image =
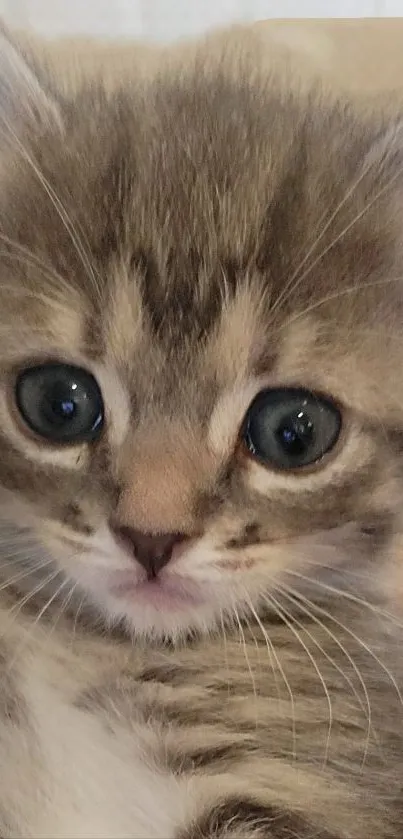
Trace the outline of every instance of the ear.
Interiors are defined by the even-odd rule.
[[[0,126],[1,134],[10,134],[10,139],[26,126],[42,128],[61,127],[61,118],[56,100],[41,82],[30,61],[25,58],[21,49],[14,41],[12,36],[0,21]]]

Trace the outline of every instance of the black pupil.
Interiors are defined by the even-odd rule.
[[[286,453],[290,456],[298,456],[303,454],[306,450],[314,441],[314,426],[308,414],[302,411],[298,411],[284,418],[277,430],[276,435],[278,442]]]
[[[74,386],[70,386],[61,382],[55,384],[44,396],[42,406],[43,414],[49,422],[60,424],[73,420],[77,411],[77,405],[73,397],[71,392]]]

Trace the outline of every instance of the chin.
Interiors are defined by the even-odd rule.
[[[117,625],[124,626],[126,631],[134,637],[157,641],[179,641],[191,635],[206,635],[216,631],[222,632],[225,625],[247,612],[248,598],[244,586],[235,589],[230,583],[229,575],[223,574],[220,579],[187,575],[168,571],[161,573],[155,580],[147,580],[126,569],[111,574],[91,575],[84,573],[78,582],[89,600],[102,615],[107,626],[111,628]]]
[[[185,607],[174,610],[167,610],[159,609],[155,606],[126,602],[118,602],[112,598],[106,598],[103,608],[103,612],[107,625],[112,627],[116,624],[123,625],[130,636],[152,641],[173,642],[179,642],[193,635],[197,636],[209,634],[220,627],[220,614],[211,606],[207,605],[196,608]]]
[[[106,591],[101,595],[90,592],[89,596],[98,609],[100,609],[108,626],[123,625],[128,633],[134,637],[152,640],[169,641],[178,641],[190,635],[205,635],[220,627],[223,620],[224,610],[220,609],[217,599],[214,603],[202,598],[197,604],[167,597],[162,587],[158,592],[152,592],[149,598],[146,591],[139,586],[139,592],[132,591],[122,596]],[[160,588],[159,584],[149,584],[154,586]]]

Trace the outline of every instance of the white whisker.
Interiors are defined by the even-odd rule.
[[[0,587],[0,592],[5,590],[13,586],[17,583],[30,576],[35,572],[44,568],[52,564],[52,560],[49,559],[45,560],[41,560],[40,562],[31,564],[28,569],[26,567],[23,572],[20,572],[12,577],[7,579]]]
[[[15,132],[3,115],[2,120],[8,132],[13,139],[16,147],[21,156],[29,165],[49,198],[59,217],[67,233],[86,272],[88,277],[92,280],[94,289],[99,291],[99,287],[95,271],[85,250],[76,228],[71,220],[65,207],[57,195],[49,182]],[[84,235],[81,230],[81,237]]]
[[[28,603],[31,600],[45,588],[49,584],[61,573],[59,570],[54,570],[51,574],[46,577],[41,579],[39,583],[24,596],[21,600],[17,600],[16,604],[10,609],[9,614],[14,614],[14,619]],[[50,561],[48,564],[53,565]]]
[[[291,708],[291,724],[292,728],[291,732],[292,736],[292,750],[291,752],[293,760],[296,761],[297,757],[296,719],[295,710],[295,702],[292,689],[278,655],[270,638],[251,600],[248,599],[248,605],[261,631],[266,644],[267,650],[272,668],[273,670],[273,656],[275,660],[288,694]]]
[[[47,577],[46,577],[20,601],[17,602],[9,611],[8,615],[12,615],[12,621],[9,622],[7,626],[6,633],[10,628],[10,626],[14,625],[18,616],[23,608],[37,595],[57,578],[61,572],[57,570]],[[29,628],[23,627],[23,631],[24,637],[23,641],[19,644],[15,650],[14,655],[7,669],[11,670],[22,651],[34,634],[34,628],[37,623],[37,618],[33,624],[29,624]]]
[[[277,695],[278,701],[278,705],[279,713],[282,713],[281,695],[277,672],[273,658],[273,653],[270,645],[267,650],[269,656],[272,673]],[[256,648],[259,654],[259,646],[256,637],[253,632],[252,628],[247,616],[244,616],[244,619],[251,634],[253,638]],[[251,602],[248,594],[245,588],[245,598],[248,604],[249,608],[251,607]]]
[[[251,680],[254,698],[255,708],[255,727],[258,728],[257,709],[257,697],[256,684],[252,668],[250,662],[248,654],[246,641],[245,636],[239,616],[237,609],[234,606],[234,615],[238,626],[241,644]]]
[[[36,617],[33,625],[33,629],[38,625],[48,609],[51,605],[59,596],[61,592],[62,592],[66,585],[71,585],[71,581],[67,578],[65,578],[48,599]],[[44,644],[49,641],[51,635],[52,635],[54,624],[44,638]],[[60,617],[60,613],[57,618],[56,623]]]
[[[72,633],[72,637],[73,643],[75,638],[79,616],[83,608],[86,598],[86,597],[85,593],[84,593],[77,607],[73,624]]]
[[[365,704],[362,700],[357,690],[349,676],[344,671],[319,643],[316,638],[312,635],[304,624],[298,622],[299,626],[303,629],[308,636],[319,649],[323,655],[343,678],[357,700],[366,718],[367,722],[365,742],[361,767],[362,769],[367,757],[371,733],[372,721],[371,706],[368,692],[361,672],[346,648],[342,644],[334,633],[310,610],[315,608],[315,604],[292,589],[278,585],[277,588],[285,598],[300,610],[323,630],[339,648],[350,664],[354,671],[364,692]],[[307,604],[307,608],[300,603],[300,598]]]
[[[310,650],[301,637],[298,631],[293,624],[295,623],[292,613],[277,601],[271,591],[269,596],[263,599],[274,608],[302,647],[312,664],[320,680],[328,706],[329,719],[327,736],[324,757],[323,766],[325,767],[327,763],[330,744],[333,721],[333,712],[331,699],[329,691],[327,687],[326,682],[316,661]]]
[[[53,634],[58,624],[62,617],[66,612],[74,594],[79,584],[76,581],[75,583],[70,581],[70,588],[65,598],[62,603],[59,611],[55,618],[48,635],[49,638]],[[57,592],[60,593],[60,590]]]
[[[364,207],[340,232],[313,260],[302,274],[299,273],[306,263],[309,257],[314,251],[317,245],[329,228],[341,209],[346,203],[352,195],[364,177],[373,165],[372,162],[367,169],[363,171],[358,179],[347,192],[345,196],[328,221],[320,235],[314,244],[309,250],[306,257],[296,270],[277,299],[271,313],[272,314],[276,311],[287,296],[287,291],[289,297],[301,283],[311,272],[323,258],[353,227],[358,222],[401,175],[400,170],[392,176]]]
[[[320,607],[315,605],[315,607],[319,612],[323,614],[343,631],[356,641],[359,646],[366,651],[371,658],[375,661],[388,678],[395,690],[400,703],[403,708],[403,699],[401,691],[393,674],[370,647],[348,627],[336,618],[330,613]],[[368,605],[359,598],[346,594],[347,599],[361,604]],[[302,575],[292,571],[288,572],[294,576],[301,577]],[[337,592],[337,593],[344,596],[344,592]]]
[[[374,605],[349,591],[338,588],[315,578],[306,576],[299,572],[287,570],[286,574],[318,587],[331,594],[344,597],[348,601],[364,607],[378,617],[382,617],[398,627],[403,629],[403,624],[397,620],[393,614]],[[310,562],[313,566],[321,568],[329,567],[316,562]]]
[[[327,303],[338,299],[365,291],[370,288],[387,286],[396,283],[402,283],[402,275],[395,277],[390,277],[366,282],[364,286],[360,286],[357,284],[332,292],[311,304],[288,319],[280,328],[284,329]],[[400,335],[399,340],[403,340]]]
[[[223,611],[224,610],[220,609],[220,622],[222,638],[223,644],[224,658],[227,675],[227,683],[228,697],[230,693],[230,672],[229,665],[228,650],[226,630],[224,619]]]

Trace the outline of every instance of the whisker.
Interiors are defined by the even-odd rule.
[[[80,239],[78,232],[71,220],[65,207],[57,195],[49,182],[19,138],[8,121],[4,118],[3,114],[2,120],[22,158],[28,163],[51,202],[57,213],[64,227],[89,278],[92,280],[94,289],[99,292],[99,285],[92,265]],[[81,237],[84,233],[81,229]]]
[[[341,200],[330,215],[327,221],[306,252],[301,262],[297,265],[290,278],[287,282],[281,294],[277,299],[276,308],[281,303],[288,291],[292,292],[292,286],[295,280],[308,261],[309,257],[313,254],[327,232],[343,208],[353,196],[364,179],[374,166],[376,162],[370,161],[362,170],[359,175],[347,190]],[[326,210],[319,221],[318,228],[327,214]]]
[[[316,301],[291,317],[281,326],[281,330],[289,326],[308,314],[314,311],[327,303],[349,295],[356,294],[360,292],[364,292],[369,288],[386,286],[395,283],[402,283],[402,276],[396,277],[390,277],[366,282],[364,286],[359,286],[357,283],[346,288],[338,290],[327,295]],[[401,336],[399,340],[403,340]],[[390,336],[394,338],[396,336]]]
[[[371,208],[401,175],[400,169],[372,198],[359,213],[357,213],[354,217],[316,257],[304,271],[295,278],[295,271],[293,275],[295,281],[291,286],[289,282],[278,297],[270,313],[274,314],[284,300],[285,291],[288,290],[291,295],[295,290],[322,260],[324,256],[335,247],[354,226]],[[329,229],[332,219],[330,219],[324,231]]]
[[[43,579],[29,592],[22,599],[17,601],[15,605],[9,610],[9,614],[14,614],[15,618],[19,614],[24,606],[35,596],[42,591],[43,588],[54,580],[61,572],[57,570],[52,572],[49,576]],[[49,565],[53,564],[50,560]]]
[[[358,636],[348,627],[336,618],[330,613],[315,604],[317,611],[323,614],[343,631],[349,635],[361,648],[365,650],[372,659],[377,663],[379,667],[385,674],[394,688],[400,703],[403,708],[403,699],[401,691],[393,674],[372,649]],[[361,604],[361,599],[347,594],[345,598]],[[302,577],[298,573],[289,571],[290,575]],[[342,590],[337,593],[345,596]],[[365,606],[365,601],[362,602]]]
[[[35,564],[30,565],[30,567],[8,579],[0,586],[0,592],[3,591],[12,586],[16,583],[32,575],[33,572],[35,572],[52,564],[52,560],[48,559],[45,561],[41,561]]]
[[[19,555],[15,555],[14,553],[10,553],[8,556],[4,554],[0,546],[0,555],[4,558],[4,562],[0,563],[0,571],[6,568],[10,568],[14,566],[20,564],[25,564],[29,563],[31,569],[33,568],[32,557],[32,552],[28,551]]]
[[[292,613],[279,603],[270,591],[270,596],[264,599],[268,604],[273,606],[277,612],[304,650],[316,672],[323,688],[328,707],[329,719],[327,736],[323,764],[323,768],[327,766],[333,722],[333,711],[331,699],[329,691],[327,687],[326,682],[316,661],[310,650],[301,637],[298,631],[293,625],[295,622]]]
[[[223,610],[220,608],[220,622],[223,644],[224,658],[227,675],[227,687],[228,697],[230,694],[230,672],[229,665],[228,650],[226,630],[225,626]]]
[[[375,166],[372,160],[367,166],[363,168],[359,176],[351,185],[339,203],[331,214],[320,233],[308,249],[303,258],[296,268],[277,299],[272,311],[272,314],[279,307],[284,299],[287,299],[287,292],[292,293],[295,289],[301,280],[300,272],[304,267],[337,217],[340,212],[354,194],[365,177],[371,170]],[[315,264],[317,260],[315,260],[308,269],[308,273]],[[299,281],[294,284],[295,279]],[[306,273],[301,276],[306,276]]]
[[[77,607],[77,608],[73,624],[72,633],[72,634],[73,643],[76,635],[77,627],[79,616],[83,608],[85,601],[86,601],[86,597],[85,593],[84,593]]]
[[[46,577],[20,601],[19,601],[8,611],[8,616],[12,615],[12,619],[8,624],[5,633],[3,633],[3,638],[11,626],[15,624],[17,618],[24,606],[50,584],[52,583],[61,572],[56,570]],[[12,659],[7,668],[7,672],[11,670],[18,658],[32,636],[37,620],[32,624],[30,624],[28,629],[24,627],[23,628],[24,639],[16,648]]]
[[[292,749],[291,754],[294,761],[297,759],[297,747],[296,726],[295,703],[293,692],[290,684],[275,648],[251,600],[248,599],[248,606],[261,631],[266,644],[268,654],[272,669],[273,669],[273,661],[272,657],[274,657],[278,668],[281,675],[289,697],[291,710],[291,721]]]
[[[68,283],[66,279],[54,269],[52,265],[48,265],[36,254],[17,241],[10,238],[0,232],[0,241],[9,246],[12,250],[7,249],[0,252],[1,256],[6,257],[29,267],[33,267],[54,284],[58,284],[63,288],[69,288]],[[20,291],[17,287],[9,285],[8,289],[16,292]],[[5,287],[2,284],[2,291]],[[23,292],[27,292],[26,287]]]
[[[71,581],[66,577],[56,589],[46,602],[37,615],[33,624],[33,629],[37,626],[51,605],[59,596],[61,592],[65,587],[67,585],[71,585]],[[44,640],[44,644],[49,641],[50,637],[52,634],[54,625],[49,632],[45,636]],[[56,623],[60,617],[59,613]],[[59,574],[64,573],[60,571]]]
[[[255,708],[255,727],[258,728],[257,709],[257,697],[256,684],[252,668],[250,662],[247,650],[247,646],[245,636],[239,616],[238,611],[235,606],[233,612],[237,623],[243,652],[248,669],[251,680],[254,698]]]
[[[62,617],[66,612],[74,594],[78,586],[78,582],[70,582],[70,588],[66,596],[61,605],[61,607],[49,632],[48,637],[52,636],[58,624]]]
[[[338,647],[347,659],[356,674],[364,694],[365,704],[362,700],[358,692],[351,679],[329,654],[325,650],[319,643],[315,637],[311,634],[304,624],[298,622],[301,627],[319,649],[323,655],[343,678],[357,700],[367,720],[367,726],[364,750],[361,765],[361,770],[364,766],[368,752],[370,740],[372,724],[372,717],[371,706],[368,692],[361,672],[352,657],[334,633],[313,613],[309,607],[315,608],[315,604],[310,601],[305,597],[301,595],[301,599],[306,603],[308,608],[304,607],[300,601],[300,597],[299,593],[287,587],[277,586],[283,596],[312,620],[325,632]]]
[[[274,663],[272,650],[270,646],[267,649],[267,651],[269,656],[272,673],[278,700],[278,706],[279,714],[283,713],[282,712],[281,697],[280,687],[278,682],[278,678],[276,668]],[[243,618],[254,641],[258,654],[259,656],[259,646],[256,637],[253,632],[252,627],[246,615]],[[251,602],[248,594],[245,588],[244,595],[250,609]],[[260,655],[259,660],[260,662]]]
[[[403,628],[403,624],[397,621],[394,615],[372,604],[360,597],[342,589],[335,587],[330,584],[312,577],[307,576],[295,571],[287,570],[287,574],[314,585],[332,594],[343,597],[347,600],[356,604],[364,607],[374,614],[378,617],[383,617],[399,628]],[[324,566],[320,563],[311,562],[312,565],[322,568],[330,566]],[[318,609],[321,607],[314,605]]]

